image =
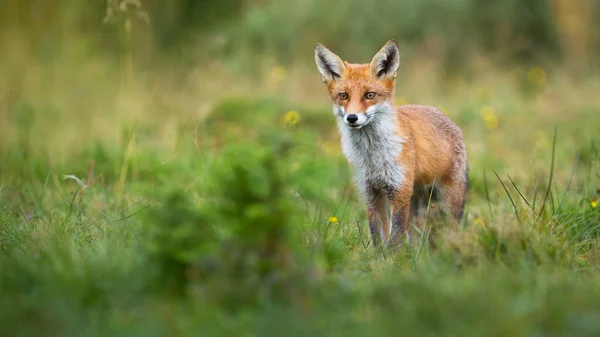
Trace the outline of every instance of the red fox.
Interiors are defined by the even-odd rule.
[[[399,51],[397,42],[391,39],[382,47],[369,64],[352,64],[344,61],[320,43],[315,46],[315,60],[333,103],[333,114],[337,121],[343,153],[354,170],[355,182],[366,205],[367,216],[373,243],[377,247],[381,241],[386,245],[392,240],[400,243],[401,234],[406,234],[409,217],[418,216],[418,203],[430,196],[423,191],[431,186],[442,199],[445,207],[457,222],[463,215],[468,186],[466,145],[461,131],[443,112],[431,106],[417,105],[394,106],[395,85],[399,61]],[[387,209],[388,204],[391,211],[391,221]]]

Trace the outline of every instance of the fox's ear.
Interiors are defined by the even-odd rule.
[[[345,70],[345,66],[343,62],[340,57],[339,57],[328,49],[322,44],[318,43],[315,48],[315,60],[324,82],[334,81],[340,78],[343,74]]]
[[[372,76],[377,78],[390,77],[395,78],[398,70],[400,60],[399,59],[399,51],[397,41],[391,40],[387,42],[373,58],[370,65]]]

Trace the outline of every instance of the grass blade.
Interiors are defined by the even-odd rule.
[[[490,199],[489,194],[488,186],[487,181],[486,171],[484,168],[483,172],[484,180],[484,185],[486,196],[490,218],[492,218],[492,212]]]
[[[57,191],[58,194],[63,198],[70,203],[70,205],[74,208],[84,216],[96,227],[101,231],[104,232],[104,229],[99,225],[82,209],[74,202],[78,192],[79,192],[80,188],[78,187],[72,199],[67,198],[61,194]],[[65,220],[65,221],[70,217],[71,213],[70,211],[69,214]]]
[[[541,173],[538,173],[534,187],[532,205],[532,219],[535,219],[535,209],[537,197],[537,190],[539,185],[539,181],[541,176]]]
[[[555,126],[555,128],[553,138],[552,152],[551,161],[551,166],[549,179],[547,188],[542,204],[540,212],[537,218],[541,217],[546,206],[546,203],[551,192],[553,177],[554,172],[555,156],[556,145],[557,135],[557,126]]]
[[[369,247],[370,243],[370,239],[365,243],[362,231],[360,225],[359,221],[356,221],[356,225],[358,230],[360,241],[361,239],[361,243],[366,250]]]
[[[513,207],[517,219],[520,223],[520,216],[519,216],[517,207],[513,199],[505,185],[495,170],[493,170],[493,171],[497,178],[500,182],[506,193]]]
[[[43,212],[45,200],[45,197],[48,184],[50,175],[50,172],[48,172],[48,173],[45,180],[43,189],[42,193],[42,197],[41,204],[38,210],[38,216]]]
[[[553,214],[551,215],[553,216],[555,215],[557,210],[559,210],[561,206],[563,201],[565,198],[571,183],[576,170],[578,165],[580,153],[579,151],[576,156],[574,165],[572,170],[564,192],[560,200],[559,201],[557,208]]]
[[[347,183],[344,189],[341,197],[335,208],[333,216],[337,215],[340,208],[350,187],[350,183]],[[325,239],[327,238],[329,231],[330,228],[332,224],[331,220],[329,219],[325,229],[324,238]],[[346,211],[348,204],[350,200],[350,195],[347,197],[343,213]]]
[[[434,177],[434,182],[433,180],[431,191],[428,200],[426,211],[425,220],[423,224],[423,229],[427,228],[426,226],[428,221],[430,208],[432,197],[433,192],[436,187],[435,186],[437,177],[438,176]]]
[[[519,188],[518,188],[513,180],[508,173],[507,176],[510,181],[512,185],[518,193],[519,195],[527,205],[531,208],[531,206],[527,199],[524,196],[521,192]]]
[[[139,213],[150,207],[150,205],[144,205],[144,206],[132,213],[122,217],[114,221],[115,222],[119,222],[134,216]]]

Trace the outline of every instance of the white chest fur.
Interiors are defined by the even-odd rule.
[[[404,169],[397,160],[402,150],[403,140],[396,132],[396,126],[392,109],[385,111],[379,111],[371,117],[373,121],[359,129],[353,129],[342,122],[338,123],[341,136],[341,143],[343,152],[353,167],[357,186],[365,199],[369,198],[372,191],[385,191],[389,189],[397,189],[405,181]]]

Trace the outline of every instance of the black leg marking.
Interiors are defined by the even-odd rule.
[[[413,195],[411,196],[410,205],[409,221],[414,219],[416,221],[419,215],[422,208],[426,206],[427,198],[426,191],[423,186],[419,184],[415,184],[413,188]]]
[[[380,218],[379,209],[383,197],[381,191],[372,187],[368,189],[367,199],[369,206],[370,211],[370,215],[368,219],[369,223],[369,227],[371,235],[373,246],[378,247],[381,242],[381,236],[380,231],[382,230],[381,226],[383,226],[382,221]]]
[[[393,232],[396,235],[404,234],[406,230],[405,225],[405,220],[408,215],[404,210],[400,209],[394,211],[392,216]]]

